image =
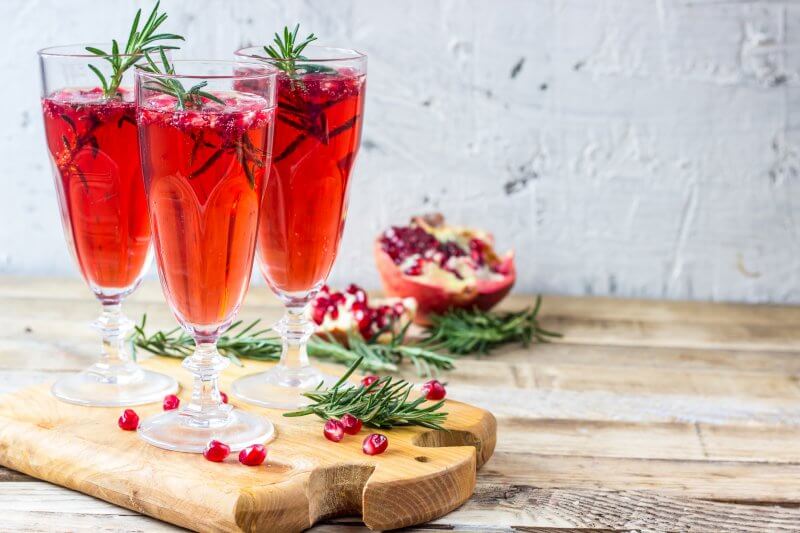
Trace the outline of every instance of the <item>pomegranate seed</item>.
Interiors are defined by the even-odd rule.
[[[207,445],[203,453],[204,457],[208,460],[214,462],[222,462],[229,455],[231,450],[229,446],[217,440],[211,440]]]
[[[312,308],[312,320],[318,325],[322,325],[325,319],[326,311],[326,307],[319,306],[315,304]]]
[[[339,420],[335,419],[330,419],[325,423],[323,431],[325,438],[333,442],[338,442],[342,440],[344,436],[344,426]]]
[[[255,444],[241,450],[239,454],[239,462],[247,466],[257,466],[262,464],[265,460],[267,456],[267,450],[263,444]]]
[[[329,300],[331,305],[337,306],[346,302],[346,298],[342,293],[338,292],[336,293],[331,294]]]
[[[398,318],[402,316],[405,312],[406,310],[404,304],[401,302],[396,302],[393,306],[393,314]]]
[[[437,380],[434,379],[427,382],[421,387],[421,391],[427,400],[440,400],[446,397],[446,390],[443,384]]]
[[[350,308],[352,312],[361,311],[366,311],[369,309],[367,304],[364,302],[354,301],[356,302],[353,302]]]
[[[338,307],[334,305],[329,305],[326,310],[327,314],[329,314],[333,320],[337,320],[339,315]]]
[[[388,446],[388,438],[381,434],[376,434],[374,433],[367,436],[362,443],[362,449],[365,454],[370,455],[377,455],[385,452]]]
[[[134,410],[130,409],[125,409],[123,413],[118,420],[118,424],[121,429],[128,431],[134,431],[138,428],[139,424],[139,416]]]
[[[364,388],[368,387],[380,379],[377,375],[367,375],[362,378],[361,383]]]
[[[409,276],[417,276],[422,275],[423,271],[422,270],[422,264],[420,260],[418,260],[403,272]]]
[[[349,294],[353,294],[362,289],[357,285],[353,283],[352,283],[351,284],[350,283],[345,291]]]
[[[168,410],[173,410],[179,407],[180,403],[180,399],[174,394],[169,394],[164,397],[163,404],[163,410],[167,411]]]
[[[222,403],[227,404],[228,402],[228,397],[226,393],[222,391],[219,391]]]
[[[329,286],[326,284],[320,288],[319,294],[325,294],[325,295],[329,294],[330,290]]]
[[[362,427],[362,421],[356,417],[348,413],[343,415],[340,420],[343,427],[344,432],[349,435],[353,435],[357,434],[361,431]]]

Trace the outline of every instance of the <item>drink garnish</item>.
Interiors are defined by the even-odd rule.
[[[263,47],[265,52],[273,59],[276,60],[275,66],[284,71],[291,76],[295,77],[298,71],[296,67],[295,61],[308,59],[302,55],[303,50],[312,42],[318,39],[312,32],[301,42],[297,44],[297,36],[299,29],[299,24],[297,24],[292,32],[287,26],[284,27],[282,36],[277,33],[274,34],[274,39],[275,46],[269,45]],[[306,64],[301,67],[302,73],[323,72],[334,72],[336,70],[322,65],[310,64]]]
[[[84,48],[89,52],[103,58],[111,64],[112,72],[111,79],[107,79],[95,65],[87,65],[97,76],[101,83],[105,98],[116,97],[125,72],[129,69],[147,53],[157,50],[177,49],[180,47],[174,46],[155,45],[157,41],[178,40],[185,40],[181,35],[166,33],[155,33],[167,18],[167,13],[158,14],[159,2],[157,2],[141,29],[138,28],[142,12],[141,9],[137,10],[124,50],[121,51],[117,40],[112,40],[112,48],[110,53],[95,47],[88,46]]]
[[[202,108],[204,98],[225,106],[225,102],[216,96],[202,89],[208,85],[207,80],[198,83],[187,90],[177,78],[155,78],[151,81],[144,82],[143,86],[149,90],[172,96],[176,99],[176,105],[178,109],[183,110],[190,108]],[[145,71],[155,74],[176,75],[175,68],[168,60],[165,53],[166,47],[158,46],[158,50],[163,71],[146,51],[144,55],[148,64],[141,67]]]
[[[425,406],[426,398],[421,395],[409,401],[414,385],[404,380],[386,376],[367,386],[347,384],[347,380],[362,362],[363,357],[355,361],[340,379],[330,388],[319,387],[315,390],[302,394],[314,402],[301,410],[284,413],[285,417],[298,417],[314,414],[326,420],[335,419],[348,413],[360,419],[365,426],[386,429],[399,426],[420,426],[432,429],[443,429],[442,424],[449,414],[440,410],[445,404],[444,400]]]

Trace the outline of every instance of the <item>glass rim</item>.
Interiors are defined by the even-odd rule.
[[[87,42],[85,43],[77,43],[62,45],[49,46],[38,50],[37,55],[41,57],[60,57],[83,58],[95,58],[99,59],[108,58],[114,56],[110,52],[104,55],[94,54],[84,49],[88,46],[110,50],[112,46],[112,42]],[[119,57],[144,57],[144,54],[131,54],[119,53]]]
[[[279,69],[270,65],[265,66],[262,62],[254,61],[203,59],[185,59],[171,61],[171,65],[188,64],[207,64],[251,66],[261,70],[261,72],[255,72],[249,71],[245,73],[221,74],[182,74],[177,72],[173,74],[152,72],[147,69],[147,65],[139,64],[134,65],[134,72],[136,77],[147,77],[165,79],[192,79],[203,80],[226,79],[264,79],[277,76]]]
[[[304,59],[294,59],[295,62],[300,64],[363,60],[367,59],[367,54],[355,49],[317,45],[308,45],[305,50],[324,50],[342,53],[339,57],[308,58]],[[242,57],[257,58],[261,61],[274,62],[286,61],[286,58],[276,58],[245,53],[246,50],[255,49],[259,49],[263,51],[265,45],[251,45],[236,50],[235,55]],[[342,54],[346,52],[348,55]]]

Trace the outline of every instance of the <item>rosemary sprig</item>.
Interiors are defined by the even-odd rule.
[[[363,359],[362,370],[374,372],[396,372],[401,361],[409,359],[422,377],[453,368],[453,358],[422,347],[404,344],[405,329],[400,335],[395,335],[389,344],[382,344],[374,340],[366,341],[356,333],[350,334],[346,345],[330,335],[311,337],[307,347],[309,355],[318,359],[350,366],[357,360]],[[249,359],[265,361],[276,361],[280,358],[282,343],[279,337],[270,333],[271,329],[258,329],[259,319],[244,326],[242,321],[235,322],[217,342],[218,351],[237,365],[242,365],[241,359]],[[131,340],[133,345],[153,354],[181,358],[189,356],[194,352],[194,340],[179,328],[147,334],[145,330],[147,318],[145,314],[140,324],[136,326]]]
[[[444,314],[430,317],[432,325],[427,328],[427,336],[420,344],[430,349],[444,351],[454,354],[462,355],[476,353],[485,354],[502,345],[517,342],[528,347],[533,341],[549,342],[550,338],[562,337],[560,333],[545,330],[539,325],[538,316],[542,301],[541,296],[538,296],[533,307],[514,312],[489,312],[476,309],[468,310],[453,310]]]
[[[282,416],[291,417],[299,417],[314,414],[325,420],[336,418],[348,413],[358,418],[367,426],[386,429],[398,426],[420,426],[433,429],[443,429],[441,424],[445,421],[448,413],[441,410],[444,400],[422,408],[425,398],[421,395],[412,400],[408,400],[413,390],[413,385],[403,380],[396,380],[388,376],[381,378],[367,387],[346,384],[348,379],[363,361],[360,357],[331,388],[324,389],[318,388],[303,395],[314,402],[304,409],[286,413]]]
[[[177,40],[184,40],[183,36],[167,33],[155,33],[167,18],[167,13],[158,14],[159,2],[157,2],[141,29],[138,28],[142,12],[141,9],[137,10],[125,47],[121,52],[117,39],[112,41],[111,54],[95,47],[85,47],[87,51],[102,58],[110,63],[112,70],[111,76],[108,80],[95,65],[87,65],[100,80],[105,98],[115,97],[124,74],[130,68],[144,55],[157,49],[154,44],[158,41]],[[177,46],[162,46],[157,47],[163,49],[177,49]]]
[[[282,34],[275,33],[273,41],[275,46],[269,45],[262,47],[268,56],[276,61],[274,63],[276,67],[282,70],[294,78],[297,74],[296,61],[308,59],[301,54],[305,48],[312,42],[318,39],[312,32],[305,39],[298,43],[297,38],[299,27],[298,23],[291,32],[288,26],[284,27]],[[336,70],[323,65],[307,64],[302,67],[303,73],[318,72],[333,72]]]
[[[198,83],[187,90],[177,78],[155,78],[142,84],[146,89],[176,97],[176,107],[184,111],[187,107],[196,108],[202,107],[204,98],[223,105],[226,103],[216,96],[202,89],[208,85],[207,80]],[[159,46],[158,50],[163,71],[147,52],[144,55],[148,64],[141,67],[145,71],[156,74],[176,75],[175,68],[168,60],[165,53],[166,48]]]

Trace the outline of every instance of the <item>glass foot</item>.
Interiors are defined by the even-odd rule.
[[[163,401],[165,395],[176,393],[178,389],[178,385],[175,379],[167,375],[139,368],[134,378],[121,380],[110,379],[104,375],[88,370],[61,378],[51,387],[52,395],[65,402],[84,406],[105,407],[114,407],[138,405]]]
[[[148,418],[139,426],[138,435],[145,441],[158,447],[173,451],[202,453],[209,441],[218,440],[230,446],[232,451],[237,451],[256,443],[264,443],[274,436],[274,426],[270,421],[256,415],[237,409],[233,409],[229,412],[226,423],[220,425],[203,427],[191,424],[191,419],[178,410],[168,411]]]
[[[234,381],[232,385],[232,392],[238,398],[249,403],[260,406],[277,409],[291,410],[303,407],[312,402],[301,394],[314,389],[322,382],[322,387],[330,387],[338,381],[338,377],[325,374],[310,365],[299,369],[290,369],[279,365],[267,371],[245,376]]]

